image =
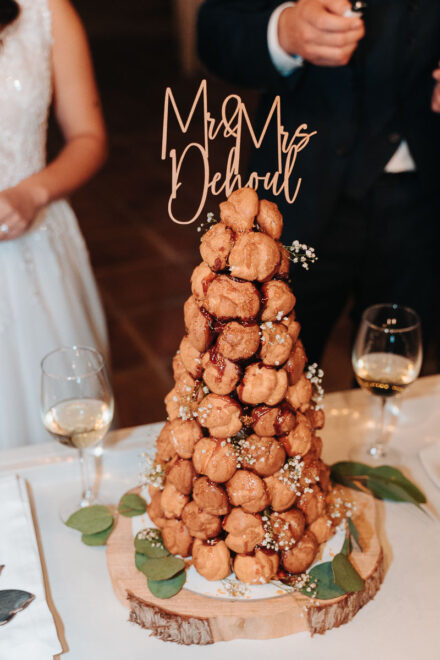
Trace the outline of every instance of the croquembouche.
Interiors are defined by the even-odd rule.
[[[320,544],[332,536],[334,525],[328,509],[329,469],[321,459],[322,441],[318,434],[324,423],[324,413],[316,401],[320,375],[315,364],[309,367],[294,310],[296,299],[288,283],[291,253],[280,241],[284,222],[276,204],[259,198],[253,189],[245,188],[233,192],[220,206],[220,222],[210,219],[210,228],[202,235],[200,247],[202,262],[194,269],[191,279],[192,294],[184,304],[185,334],[173,361],[175,385],[165,399],[168,419],[158,438],[148,514],[161,533],[168,552],[190,557],[196,570],[208,580],[221,580],[233,572],[241,582],[256,584],[269,582],[282,572],[301,574],[314,562]],[[313,252],[298,245],[295,254],[304,248],[306,253],[293,259],[305,264]]]

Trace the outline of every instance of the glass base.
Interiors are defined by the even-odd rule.
[[[351,460],[373,466],[386,465],[394,466],[400,462],[401,454],[393,448],[385,447],[378,447],[375,445],[365,446],[367,445],[355,445],[349,452],[349,457]]]

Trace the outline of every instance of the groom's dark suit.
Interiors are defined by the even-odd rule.
[[[281,94],[285,128],[291,133],[302,122],[319,132],[299,155],[294,174],[303,178],[299,196],[292,207],[277,199],[285,218],[285,241],[299,238],[314,245],[321,260],[310,274],[293,276],[302,281],[293,287],[300,295],[305,341],[309,332],[313,357],[318,357],[325,336],[351,291],[355,291],[358,306],[390,300],[414,306],[421,314],[426,326],[430,323],[429,310],[433,303],[432,273],[438,214],[440,187],[440,116],[430,110],[433,85],[432,73],[440,58],[440,0],[368,0],[368,7],[364,15],[366,36],[360,43],[349,64],[343,67],[320,67],[307,63],[285,79],[277,72],[268,53],[267,28],[271,12],[282,2],[257,0],[205,0],[199,15],[199,49],[202,59],[213,72],[235,83],[263,90],[258,120],[265,118],[276,94]],[[385,167],[403,138],[407,140],[418,174],[383,174]],[[276,170],[274,142],[269,136],[252,158],[252,168],[264,172]]]

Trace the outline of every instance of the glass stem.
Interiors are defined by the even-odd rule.
[[[81,508],[86,507],[91,505],[93,501],[93,491],[90,482],[90,477],[88,463],[88,456],[84,449],[79,448],[79,457],[81,476],[82,489],[81,500],[80,504]]]
[[[383,457],[386,453],[385,449],[384,436],[384,428],[386,405],[386,398],[382,396],[380,399],[380,413],[378,431],[376,442],[374,444],[369,450],[369,454],[374,457]]]

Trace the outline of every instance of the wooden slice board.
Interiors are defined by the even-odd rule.
[[[378,591],[384,576],[383,554],[376,528],[376,507],[374,499],[370,495],[349,490],[349,499],[357,504],[353,519],[360,533],[360,542],[363,552],[352,552],[351,560],[365,581],[364,590],[327,601],[314,600],[295,592],[268,599],[254,600],[230,600],[205,596],[184,589],[171,599],[163,600],[157,598],[149,592],[145,576],[135,568],[134,549],[131,519],[120,516],[107,543],[107,563],[114,590],[120,601],[130,609],[130,620],[149,630],[158,638],[183,644],[197,644],[202,645],[239,638],[256,639],[276,638],[299,632],[321,633],[348,622]]]

